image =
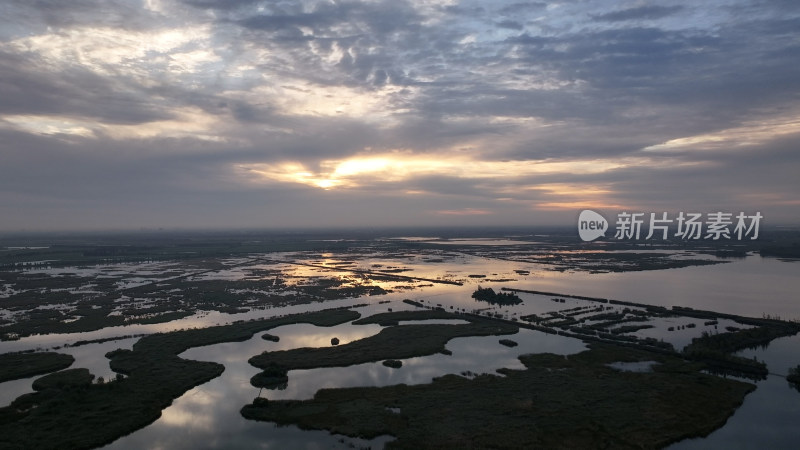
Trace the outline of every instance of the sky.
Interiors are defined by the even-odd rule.
[[[0,231],[136,229],[536,225],[573,224],[582,208],[608,212],[762,212],[764,224],[800,224],[800,2],[792,0],[527,1],[389,0],[348,1],[158,0],[3,0],[0,4]]]

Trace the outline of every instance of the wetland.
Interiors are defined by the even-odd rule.
[[[716,244],[663,241],[654,246],[612,241],[578,244],[572,235],[474,231],[467,235],[399,234],[280,235],[244,234],[72,237],[35,236],[0,239],[0,402],[0,448],[211,448],[269,446],[302,448],[551,447],[677,448],[704,442],[722,447],[731,422],[745,427],[751,443],[759,440],[758,428],[741,424],[740,414],[800,418],[800,394],[794,381],[800,353],[782,343],[798,338],[798,263],[773,249],[791,245],[796,235],[775,233],[765,255],[755,243],[725,249]],[[786,398],[796,406],[772,413],[767,398]],[[800,437],[788,424],[777,431],[785,443]]]

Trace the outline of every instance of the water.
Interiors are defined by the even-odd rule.
[[[789,385],[785,378],[778,375],[785,375],[790,367],[800,364],[800,335],[776,339],[765,349],[742,350],[739,355],[750,358],[754,356],[758,359],[766,362],[771,375],[765,380],[757,383],[757,389],[746,397],[743,404],[734,414],[723,427],[713,432],[707,438],[686,440],[670,446],[670,450],[685,450],[714,448],[739,449],[767,448],[772,449],[797,449],[800,438],[800,392]]]
[[[32,382],[38,377],[32,377],[28,378],[8,381],[0,383],[0,407],[8,406],[11,402],[21,395],[27,393],[34,392],[31,386]]]
[[[518,284],[530,286],[536,290],[615,299],[662,306],[682,306],[760,318],[763,314],[778,315],[785,319],[800,319],[800,262],[785,262],[777,259],[750,256],[721,264],[651,271],[592,274],[584,272],[571,273],[541,272],[535,280],[526,280]]]
[[[789,262],[754,255],[720,264],[660,270],[604,273],[574,272],[561,272],[546,270],[539,265],[501,261],[476,257],[461,264],[449,263],[445,269],[455,278],[469,274],[496,274],[502,278],[512,278],[517,281],[492,282],[494,276],[475,280],[467,279],[463,287],[439,285],[428,287],[409,293],[412,298],[435,300],[439,303],[463,307],[474,307],[475,303],[468,295],[479,285],[497,290],[502,287],[614,299],[667,307],[682,306],[752,317],[761,317],[766,314],[787,319],[800,319],[800,262]],[[434,277],[443,270],[433,267],[422,273]],[[514,269],[529,270],[529,275],[517,275]],[[403,275],[419,276],[417,269]]]
[[[536,264],[433,251],[417,255],[394,257],[376,253],[364,258],[356,258],[354,268],[379,270],[402,267],[404,276],[463,281],[463,286],[422,283],[423,287],[408,291],[397,289],[389,295],[255,310],[240,314],[204,312],[171,323],[107,328],[93,332],[64,335],[33,336],[14,341],[0,342],[0,353],[37,348],[45,349],[81,340],[171,330],[367,303],[360,311],[363,315],[414,308],[398,301],[407,297],[449,310],[488,309],[512,317],[590,304],[582,300],[566,299],[564,303],[553,303],[548,296],[521,294],[523,305],[498,307],[474,301],[470,295],[478,285],[496,288],[506,287],[617,299],[663,306],[678,305],[755,317],[767,314],[800,319],[800,263],[752,256],[723,264],[663,270],[619,273],[555,272]],[[329,346],[331,337],[338,337],[342,343],[379,333],[381,326],[346,324],[329,328],[300,324],[269,330],[282,339],[276,343],[263,340],[260,333],[248,341],[193,348],[181,355],[186,358],[223,363],[226,369],[222,376],[191,390],[173,402],[156,422],[112,443],[108,448],[346,448],[351,445],[380,447],[393,438],[383,437],[369,442],[242,419],[238,411],[260,393],[248,381],[259,370],[247,364],[247,359],[266,350]],[[403,360],[401,369],[391,369],[378,362],[338,368],[291,371],[286,390],[261,392],[266,398],[311,398],[319,388],[425,383],[446,373],[492,373],[500,367],[523,368],[517,357],[523,353],[549,352],[569,355],[585,348],[578,340],[523,330],[515,336],[458,338],[446,344],[453,356],[439,354]],[[800,438],[800,393],[779,376],[772,375],[750,394],[724,427],[712,433],[708,438],[677,443],[671,448],[795,448]],[[785,374],[789,367],[800,364],[800,337],[776,339],[768,348],[742,352],[744,356],[766,360],[771,373]],[[129,348],[136,338],[57,350],[77,357],[72,367],[86,367],[97,376],[113,377],[104,354],[116,348]],[[663,318],[652,321],[658,326],[635,333],[672,342],[678,350],[705,329],[701,320]],[[19,394],[29,392],[33,377],[0,384],[0,406],[8,403]],[[318,269],[292,265],[292,274],[311,277]],[[692,320],[698,327],[665,332],[667,326],[684,325]],[[322,255],[324,264],[333,266],[344,262],[333,255]],[[220,273],[226,278],[248,273],[238,267]],[[497,343],[503,337],[519,342],[519,347],[509,348]],[[284,253],[280,258],[301,259],[309,255]],[[156,267],[144,266],[136,269],[147,274]],[[346,270],[331,269],[331,274],[347,274]],[[487,276],[478,280],[468,277],[473,273]],[[720,320],[719,331],[732,323]],[[396,289],[397,281],[385,284]]]
[[[401,368],[395,369],[383,366],[381,362],[366,363],[344,367],[325,368],[290,371],[287,389],[271,392],[264,394],[268,399],[310,399],[319,389],[364,386],[385,386],[401,384],[410,385],[428,383],[435,378],[446,374],[477,373],[494,373],[498,368],[525,369],[518,358],[521,354],[546,352],[564,355],[577,353],[587,348],[580,340],[522,329],[517,334],[508,336],[468,337],[453,339],[445,346],[453,355],[437,354],[400,360],[403,364]],[[520,343],[518,347],[508,348],[498,343],[503,337]]]
[[[117,375],[109,368],[109,362],[104,355],[108,352],[119,348],[130,349],[139,338],[130,338],[100,343],[88,344],[76,347],[67,347],[56,350],[57,352],[71,355],[76,359],[69,368],[87,368],[96,378],[103,377],[105,381],[111,379]],[[36,375],[36,376],[0,383],[0,407],[6,406],[19,396],[28,393],[34,392],[32,385],[33,381],[44,375]]]
[[[340,338],[341,344],[376,334],[382,328],[376,325],[359,325],[345,324],[334,327],[318,327],[306,324],[296,324],[273,329],[266,332],[281,337],[279,342],[265,341],[259,333],[246,342],[224,343],[190,349],[180,355],[184,358],[217,362],[225,365],[225,371],[220,377],[192,389],[173,402],[156,422],[110,444],[106,449],[178,448],[346,448],[350,445],[379,448],[392,438],[387,436],[368,441],[346,438],[325,432],[306,432],[293,427],[276,427],[272,424],[247,420],[239,414],[239,410],[259,395],[272,399],[310,399],[319,389],[358,386],[384,386],[402,383],[411,384],[429,383],[435,377],[450,373],[493,373],[501,367],[524,369],[518,358],[519,354],[548,352],[563,354],[577,353],[585,349],[585,345],[578,340],[527,330],[506,337],[518,341],[519,347],[510,348],[500,345],[498,336],[457,338],[446,344],[453,356],[441,354],[405,359],[400,369],[391,369],[378,362],[343,367],[290,371],[287,389],[271,391],[254,388],[248,380],[260,370],[246,363],[248,359],[264,351],[283,350],[300,347],[328,347],[332,335]]]
[[[346,448],[369,446],[379,448],[393,438],[386,436],[369,441],[338,436],[322,431],[303,431],[296,427],[278,427],[274,424],[245,420],[238,411],[258,396],[259,389],[250,385],[249,379],[260,370],[246,363],[249,358],[266,350],[286,349],[301,346],[330,345],[330,334],[338,336],[344,342],[369,336],[378,332],[380,327],[368,325],[358,327],[348,324],[327,328],[304,324],[299,324],[272,329],[267,332],[282,338],[276,343],[260,338],[265,333],[259,333],[246,342],[226,343],[193,348],[179,355],[186,358],[217,362],[225,365],[225,370],[221,376],[190,390],[173,402],[154,423],[114,442],[105,448],[114,449],[166,448],[175,449],[232,448],[297,448],[301,449]]]

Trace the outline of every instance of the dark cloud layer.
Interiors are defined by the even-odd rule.
[[[594,16],[595,20],[601,21],[614,22],[634,20],[655,20],[664,18],[672,15],[684,9],[682,5],[667,6],[653,5],[642,6],[614,11]]]
[[[800,18],[797,1],[740,0],[645,2],[627,8],[605,2],[368,1],[142,0],[93,1],[10,0],[0,6],[0,208],[8,212],[0,230],[164,226],[445,225],[462,210],[454,224],[488,224],[500,217],[509,225],[568,222],[584,207],[661,210],[732,208],[764,211],[775,223],[800,221],[797,145],[800,129],[800,47],[796,39]]]

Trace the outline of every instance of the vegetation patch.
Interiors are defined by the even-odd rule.
[[[268,389],[278,389],[284,386],[288,383],[288,370],[284,367],[274,364],[272,364],[264,368],[262,372],[254,376],[254,378],[257,382],[259,386]]]
[[[105,383],[97,383],[78,387],[47,382],[49,389],[21,396],[8,407],[0,408],[0,448],[81,449],[98,447],[145,426],[158,419],[162,410],[187,391],[220,375],[225,368],[221,364],[182,359],[177,355],[192,347],[250,339],[255,333],[280,326],[298,323],[309,323],[320,326],[332,326],[356,319],[361,316],[355,311],[339,309],[198,329],[193,329],[148,335],[134,344],[132,350],[116,350],[107,354],[112,370],[127,375]]]
[[[390,359],[391,360],[384,360],[382,364],[387,367],[398,369],[402,367],[402,362],[403,361]]]
[[[515,334],[519,328],[514,325],[473,316],[449,314],[439,311],[427,311],[415,312],[417,317],[404,310],[403,312],[385,313],[371,319],[381,321],[397,317],[418,319],[423,316],[429,319],[431,312],[442,318],[463,318],[471,323],[455,325],[403,325],[384,328],[376,335],[334,347],[320,348],[303,348],[263,353],[250,359],[250,364],[262,369],[275,365],[292,370],[328,367],[339,367],[391,359],[402,359],[439,353],[445,350],[445,344],[450,340],[457,337],[499,335]],[[250,380],[255,387],[263,387],[260,383],[261,377],[257,375]],[[357,323],[371,323],[369,318]]]
[[[418,302],[408,299],[404,299],[403,302],[410,305],[422,308],[424,306],[422,303]]]
[[[274,342],[279,342],[280,338],[279,336],[272,335],[268,333],[265,333],[262,337],[263,340]]]
[[[498,342],[501,344],[508,347],[514,347],[518,346],[518,343],[515,341],[508,339],[502,339]]]
[[[36,375],[48,373],[67,368],[74,362],[74,356],[52,352],[40,352],[38,353],[12,353],[0,354],[0,382],[30,377]]]
[[[797,333],[800,328],[799,324],[788,323],[784,323],[745,329],[737,329],[732,332],[727,333],[711,334],[705,332],[698,338],[693,339],[689,347],[690,349],[701,348],[730,353],[749,348],[755,348],[761,346],[766,345],[774,339],[780,337],[793,335]]]
[[[241,412],[245,418],[300,426],[305,429],[324,429],[336,433],[367,438],[388,434],[398,437],[386,448],[657,448],[685,438],[705,436],[722,425],[755,386],[700,373],[701,365],[634,349],[600,344],[591,344],[591,350],[567,357],[550,354],[520,356],[526,370],[501,369],[505,376],[479,375],[471,379],[453,375],[441,377],[426,385],[325,389],[318,391],[313,400],[260,402],[245,406]],[[651,373],[618,372],[604,365],[617,361],[653,361],[660,362]]]
[[[684,349],[683,353],[687,358],[705,363],[711,372],[746,377],[754,379],[765,379],[768,374],[767,364],[754,360],[732,355],[732,353],[746,348],[751,348],[767,344],[776,338],[796,334],[798,329],[797,324],[789,323],[770,323],[763,326],[747,329],[741,329],[731,332],[716,334],[703,333],[700,337],[696,338]]]
[[[353,321],[352,323],[357,325],[368,324],[375,324],[394,323],[395,325],[400,321],[413,321],[439,319],[461,319],[462,317],[440,310],[413,310],[411,311],[401,311],[375,314],[370,316]]]
[[[630,333],[638,331],[645,329],[654,328],[654,326],[649,324],[639,324],[637,325],[627,325],[614,328],[608,331],[611,333],[616,335]]]
[[[522,303],[522,301],[519,296],[511,292],[503,292],[497,293],[491,288],[482,288],[479,286],[477,290],[472,294],[472,298],[492,304],[499,305],[516,305]]]
[[[800,391],[800,365],[793,368],[790,368],[786,378],[788,382]]]
[[[32,385],[33,389],[37,391],[41,391],[49,389],[66,389],[90,385],[95,377],[85,368],[76,368],[74,369],[69,369],[49,374],[35,380]]]

